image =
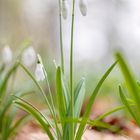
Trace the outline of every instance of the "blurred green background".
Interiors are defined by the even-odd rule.
[[[87,81],[86,88],[87,86],[87,97],[91,92],[99,79],[105,71],[114,60],[114,50],[119,49],[124,52],[137,76],[137,79],[140,79],[140,66],[139,62],[140,50],[140,18],[139,14],[140,10],[140,4],[139,0],[94,0],[88,0],[88,13],[86,17],[84,17],[80,14],[78,5],[78,1],[76,1],[75,25],[74,40],[75,44],[74,49],[74,62],[75,64],[74,69],[74,73],[75,81],[82,76],[86,77]],[[58,1],[56,0],[0,0],[0,50],[7,44],[11,47],[14,52],[17,51],[20,46],[25,40],[29,40],[36,51],[36,52],[41,54],[48,70],[50,80],[53,88],[55,83],[54,81],[55,75],[55,67],[53,62],[54,58],[57,64],[61,63],[60,62],[59,39],[59,26]],[[111,95],[114,99],[118,98],[118,84],[124,81],[118,69],[116,69],[106,81],[100,92],[102,96],[106,96],[111,93]],[[71,1],[69,0],[68,3],[69,8],[68,19],[63,21],[63,31],[64,39],[63,37],[64,44],[66,72],[68,76],[69,68],[69,57],[70,37],[71,5]],[[19,72],[18,77],[17,85],[24,83],[28,79],[23,72]],[[35,71],[32,68],[31,71]]]

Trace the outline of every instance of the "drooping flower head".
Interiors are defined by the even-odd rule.
[[[79,0],[79,5],[80,11],[83,16],[86,16],[87,14],[87,1],[85,0]]]
[[[35,70],[35,76],[37,81],[43,81],[45,79],[45,75],[43,70],[43,66],[38,60]]]
[[[3,47],[5,48],[2,49],[2,60],[5,65],[6,65],[12,62],[13,54],[11,48],[7,45]]]
[[[31,46],[27,48],[23,51],[22,57],[22,61],[25,66],[29,67],[33,65],[36,61],[36,53],[33,47]]]
[[[68,13],[68,4],[67,0],[62,0],[61,7],[61,9],[62,15],[64,19],[67,19]]]

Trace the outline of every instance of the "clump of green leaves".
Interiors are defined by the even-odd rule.
[[[85,94],[85,80],[82,78],[77,84],[75,88],[73,93],[74,95],[74,104],[73,108],[74,112],[73,111],[74,116],[71,115],[71,109],[70,111],[71,106],[71,102],[70,91],[69,87],[61,69],[59,65],[57,68],[56,73],[56,97],[52,96],[52,94],[48,80],[47,73],[46,69],[45,69],[41,59],[39,56],[39,60],[41,64],[42,63],[45,76],[45,79],[49,89],[50,100],[49,101],[44,91],[33,75],[31,73],[25,66],[20,63],[20,65],[24,70],[30,77],[34,82],[40,91],[40,92],[43,96],[46,103],[48,107],[51,117],[45,115],[32,105],[28,102],[21,98],[14,96],[19,100],[15,100],[15,102],[18,106],[34,116],[36,119],[41,125],[44,130],[48,135],[50,139],[51,140],[56,140],[54,139],[60,140],[64,139],[64,140],[68,139],[71,140],[72,136],[72,133],[70,127],[74,126],[74,139],[76,140],[80,140],[84,132],[87,124],[93,125],[97,124],[98,121],[102,119],[102,117],[98,118],[94,123],[89,120],[89,118],[90,112],[96,96],[97,96],[98,92],[102,85],[104,81],[112,70],[116,64],[117,62],[114,63],[107,71],[103,76],[97,85],[93,92],[87,105],[86,110],[82,118],[80,117],[80,113],[82,105],[84,100]],[[55,98],[57,102],[57,104],[55,107],[54,100]],[[114,112],[115,110],[111,112],[106,114],[103,118],[107,115]],[[122,106],[120,109],[118,107],[117,111],[123,108]]]
[[[140,128],[140,118],[139,120],[140,116],[140,87],[137,81],[136,80],[134,75],[131,70],[126,61],[121,53],[117,53],[116,56],[119,61],[120,68],[124,77],[126,85],[127,85],[128,92],[130,96],[130,98],[127,98],[121,86],[119,86],[119,91],[121,99],[124,104],[135,121],[138,125]]]
[[[14,87],[10,86],[12,87],[8,87],[8,83],[11,78],[12,77],[13,77],[18,67],[18,63],[14,63],[12,67],[6,71],[4,67],[3,66],[1,67],[0,78],[0,139],[3,140],[7,140],[13,136],[16,130],[25,119],[25,117],[24,117],[20,119],[14,123],[15,118],[17,109],[13,106],[12,107],[13,98],[9,93],[10,90],[13,90],[10,92],[15,92],[12,88]],[[17,97],[18,96],[22,93],[16,93]],[[5,71],[7,72],[4,72]]]
[[[22,98],[15,96],[16,99],[15,102],[18,107],[23,109],[32,115],[40,124],[44,130],[47,134],[50,140],[81,140],[83,134],[86,128],[86,124],[94,125],[98,123],[98,121],[113,112],[121,109],[125,107],[120,107],[101,116],[93,122],[92,123],[89,119],[90,112],[95,99],[103,83],[113,69],[117,63],[117,61],[111,66],[101,78],[92,93],[89,99],[84,115],[81,118],[80,113],[85,96],[86,91],[85,90],[85,78],[81,78],[78,83],[77,81],[76,87],[73,83],[74,79],[73,62],[74,37],[74,27],[75,15],[74,17],[75,11],[75,0],[72,0],[72,12],[71,19],[72,17],[71,28],[70,57],[70,61],[69,80],[66,80],[65,76],[64,55],[63,49],[62,18],[62,11],[65,16],[66,14],[66,7],[63,8],[61,4],[63,3],[64,5],[64,0],[59,0],[60,28],[60,39],[61,61],[61,66],[56,67],[56,93],[52,95],[52,90],[50,87],[47,71],[40,56],[38,54],[38,61],[36,75],[39,76],[36,80],[35,76],[21,63],[18,63],[33,81],[38,88],[42,96],[43,96],[47,106],[50,114],[46,115],[31,104]],[[50,101],[48,98],[45,92],[38,81],[39,79],[43,81],[44,77],[49,90],[48,95],[49,93]]]
[[[17,51],[14,59],[13,53],[9,46],[8,45],[4,46],[1,52],[2,59],[0,67],[0,140],[6,140],[10,139],[15,135],[17,128],[23,124],[23,122],[27,120],[27,116],[29,115],[26,115],[17,120],[15,120],[17,113],[17,109],[14,105],[13,107],[13,103],[14,97],[10,95],[13,94],[17,96],[20,96],[26,93],[28,93],[23,90],[21,92],[21,86],[19,90],[17,86],[15,90],[15,81],[16,75],[19,65],[19,63],[14,61],[16,58],[20,58],[22,53],[21,53],[23,49],[27,46],[27,42],[23,42],[21,46],[21,51],[20,48],[18,53]]]

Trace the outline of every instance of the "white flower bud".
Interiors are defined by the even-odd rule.
[[[68,11],[68,5],[67,0],[62,0],[61,10],[63,18],[66,19],[67,19]]]
[[[43,81],[45,79],[45,75],[43,69],[43,65],[39,63],[37,63],[35,71],[35,76],[37,81]]]
[[[12,51],[8,45],[7,45],[3,48],[2,53],[2,59],[4,63],[4,64],[8,64],[12,62],[12,60],[13,56]]]
[[[22,57],[22,61],[25,66],[29,67],[33,65],[36,61],[36,53],[32,46],[31,46],[27,48],[23,51]]]
[[[82,15],[85,16],[87,15],[87,1],[85,0],[79,0],[79,7]]]

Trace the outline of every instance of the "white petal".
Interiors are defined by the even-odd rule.
[[[7,45],[3,48],[2,53],[2,59],[4,63],[4,64],[8,64],[12,62],[13,55],[11,50],[9,46]]]
[[[32,46],[31,46],[27,48],[26,48],[23,53],[22,56],[22,60],[23,64],[27,66],[28,67],[32,66],[36,61],[36,53]]]
[[[42,64],[37,64],[36,67],[35,72],[35,76],[37,81],[42,81],[46,78],[45,77]]]
[[[82,15],[85,16],[87,15],[87,1],[85,0],[79,0],[79,7]]]
[[[67,19],[68,11],[68,5],[67,0],[63,0],[62,2],[61,9],[62,15],[64,19]]]

